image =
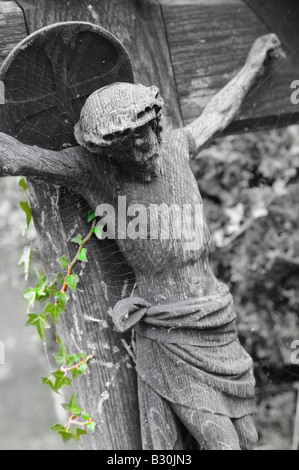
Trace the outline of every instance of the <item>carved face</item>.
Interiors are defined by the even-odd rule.
[[[79,122],[75,125],[75,136],[78,143],[86,148],[91,152],[108,156],[118,167],[145,181],[151,181],[151,176],[158,176],[160,172],[159,156],[160,134],[162,129],[160,123],[160,113],[164,103],[156,86],[147,87],[128,83],[114,83],[94,92],[87,100],[82,109]]]
[[[161,171],[160,158],[160,138],[157,129],[158,124],[156,120],[134,130],[128,137],[118,141],[117,143],[106,148],[106,155],[119,167],[137,177],[149,182],[153,176],[155,177],[159,176]]]

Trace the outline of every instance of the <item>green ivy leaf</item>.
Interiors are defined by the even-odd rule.
[[[78,255],[78,258],[79,260],[87,263],[88,262],[87,255],[87,249],[85,248],[83,248]]]
[[[67,352],[66,347],[64,342],[62,341],[60,344],[59,350],[58,353],[54,354],[55,359],[58,364],[64,364],[66,361],[67,356]]]
[[[66,366],[68,367],[73,366],[73,365],[78,363],[83,359],[86,357],[86,353],[80,353],[78,354],[68,354],[66,357]]]
[[[25,276],[25,279],[27,282],[30,268],[32,252],[32,250],[31,246],[26,246],[23,251],[23,253],[20,259],[18,264],[21,265],[23,265],[23,268]]]
[[[95,432],[96,424],[94,421],[90,423],[85,426],[93,433]]]
[[[27,313],[29,313],[33,308],[35,304],[37,295],[36,290],[35,288],[30,288],[26,290],[25,291],[23,295],[27,303]]]
[[[62,437],[63,441],[68,441],[72,439],[78,440],[77,434],[75,434],[73,433],[64,426],[60,425],[56,425],[51,427],[51,430],[57,433]]]
[[[24,212],[26,216],[26,225],[25,232],[28,233],[30,225],[32,218],[32,212],[30,207],[27,201],[23,201],[19,203],[21,208]]]
[[[68,293],[66,292],[57,292],[56,296],[55,297],[55,301],[57,301],[62,308],[66,309],[67,303],[69,301],[70,297]]]
[[[68,354],[65,346],[64,342],[61,342],[60,347],[58,352],[54,355],[58,364],[64,364],[68,367],[72,366],[77,363],[81,361],[80,360],[85,358],[86,357],[86,353],[74,354]]]
[[[56,278],[55,280],[57,284],[61,285],[64,284],[65,278],[64,274],[60,272],[61,273],[57,273]]]
[[[88,216],[88,222],[92,222],[96,217],[95,211],[94,213],[93,211],[89,213]]]
[[[59,304],[50,303],[49,305],[48,303],[43,313],[47,314],[51,314],[50,315],[55,325],[58,321],[61,314],[65,314],[66,313],[65,309],[62,305],[58,303]]]
[[[26,290],[25,290],[23,295],[26,300],[28,307],[28,312],[32,309],[37,301],[41,302],[49,298],[49,296],[57,293],[57,287],[56,289],[54,285],[47,285],[46,279],[44,278],[40,278],[38,283],[35,287],[31,287]]]
[[[79,428],[77,428],[76,431],[76,440],[79,440],[82,435],[86,435],[87,433],[87,431],[83,429]]]
[[[103,232],[103,227],[99,225],[98,224],[95,228],[94,226],[93,232],[96,236],[98,239],[102,240]]]
[[[77,284],[79,282],[79,278],[78,275],[74,274],[74,275],[67,276],[65,279],[65,283],[74,291],[76,290]]]
[[[46,340],[45,339],[45,329],[50,328],[50,326],[44,314],[28,314],[29,319],[28,320],[26,324],[26,326],[32,326],[36,328],[39,335],[42,341]]]
[[[67,387],[71,387],[72,380],[66,376],[65,375],[63,371],[58,370],[52,374],[55,379],[54,387],[54,391],[57,393],[61,388],[65,386]]]
[[[53,283],[49,285],[46,285],[45,289],[45,293],[47,297],[55,297],[56,295],[59,291],[59,289],[56,283]]]
[[[38,282],[38,285],[42,285],[41,284],[46,282],[47,279],[46,278],[45,274],[43,272],[36,269],[35,272]]]
[[[45,276],[40,273],[37,273],[38,278],[38,282],[34,288],[35,288],[37,297],[37,300],[41,301],[42,300],[48,297],[46,290],[47,286],[47,280]]]
[[[68,441],[72,439],[77,440],[75,434],[68,430],[69,431],[62,432],[64,431],[60,431],[59,434],[62,437],[63,441],[67,442]]]
[[[60,265],[62,269],[66,269],[70,263],[70,261],[68,257],[67,256],[63,256],[57,259],[57,260]]]
[[[50,429],[55,432],[63,431],[64,432],[66,431],[66,427],[62,425],[58,424],[55,425],[50,428]]]
[[[83,371],[82,373],[79,369],[76,368],[72,370],[72,379],[76,379],[81,376],[83,375]]]
[[[71,366],[76,363],[80,361],[80,357],[79,354],[67,354],[66,360],[67,362],[67,366]]]
[[[76,416],[79,417],[82,411],[82,410],[77,404],[77,394],[75,393],[73,393],[71,397],[70,401],[68,404],[64,404],[62,405],[65,410],[71,414]]]
[[[83,429],[79,428],[76,428],[76,430],[74,433],[69,429],[68,431],[65,426],[57,425],[56,425],[51,428],[51,430],[57,433],[62,437],[63,441],[68,441],[73,439],[77,442],[79,441],[82,435],[86,435],[87,431]]]
[[[52,380],[46,377],[42,377],[41,380],[42,378],[42,382],[44,385],[48,385],[52,390],[52,391],[56,392],[53,382],[51,381]]]
[[[85,373],[88,368],[88,367],[87,363],[84,363],[79,366],[79,371],[83,374]]]
[[[19,181],[19,187],[20,187],[25,191],[27,191],[27,186],[26,182],[24,178],[21,178]]]
[[[82,235],[80,234],[79,233],[76,237],[71,240],[74,243],[79,244],[77,245],[81,246],[83,242]]]
[[[85,373],[86,372],[88,368],[88,364],[86,362],[81,364],[80,363],[79,367],[72,370],[72,378],[75,379],[79,377]],[[86,357],[86,353],[83,358],[82,356],[81,359],[87,358]],[[75,361],[78,362],[79,362],[79,360]]]

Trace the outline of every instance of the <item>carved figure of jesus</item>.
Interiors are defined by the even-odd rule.
[[[238,341],[233,300],[228,288],[216,279],[209,265],[210,234],[204,217],[193,237],[194,247],[189,245],[190,240],[174,237],[174,217],[169,227],[169,237],[123,237],[120,229],[116,228],[115,241],[135,273],[137,287],[133,296],[119,301],[112,313],[115,328],[121,332],[134,326],[137,334],[137,365],[143,449],[185,449],[184,434],[176,423],[181,422],[192,436],[197,447],[207,449],[253,449],[257,439],[253,419],[255,409],[252,361]],[[157,88],[125,83],[116,83],[100,89],[88,98],[83,108],[74,132],[79,146],[58,152],[27,146],[0,132],[0,176],[19,175],[46,181],[70,188],[83,196],[94,211],[104,202],[118,210],[119,198],[126,198],[127,205],[138,205],[150,210],[153,205],[201,206],[202,202],[197,183],[189,164],[209,142],[232,122],[249,90],[261,73],[269,56],[277,54],[280,43],[275,35],[271,34],[257,39],[249,53],[246,63],[234,79],[210,101],[199,118],[189,125],[181,129],[162,132],[161,121],[162,99]],[[98,170],[94,173],[95,162]]]

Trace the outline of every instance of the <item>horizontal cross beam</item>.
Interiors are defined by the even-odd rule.
[[[169,48],[181,112],[181,116],[177,116],[177,123],[182,119],[187,124],[199,116],[208,102],[237,72],[242,66],[252,44],[257,37],[274,31],[281,39],[287,57],[269,65],[263,76],[251,91],[243,104],[238,117],[227,130],[225,134],[283,126],[299,122],[299,105],[292,103],[291,96],[294,91],[290,86],[294,81],[299,80],[299,34],[297,28],[299,17],[299,9],[294,0],[277,0],[273,2],[261,2],[253,0],[137,0],[148,3],[148,9],[160,2],[163,14],[168,42],[164,49]],[[0,1],[0,64],[14,46],[26,36],[26,27],[22,11],[14,1]],[[163,95],[167,94],[168,83],[165,83],[161,91]],[[30,5],[30,1],[25,4]]]
[[[162,5],[176,82],[184,121],[188,123],[199,116],[207,103],[237,72],[242,66],[252,44],[257,37],[271,32],[276,33],[282,42],[286,58],[269,65],[265,73],[249,94],[242,107],[237,120],[227,129],[226,133],[254,130],[288,125],[299,121],[299,105],[294,105],[291,101],[291,83],[299,78],[299,32],[298,28],[299,14],[298,2],[291,0],[279,0],[264,2],[257,0],[244,1],[240,0],[159,0]]]

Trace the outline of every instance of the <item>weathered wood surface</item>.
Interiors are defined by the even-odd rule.
[[[291,58],[298,61],[299,34],[298,30],[299,14],[299,4],[297,0],[279,1],[244,0],[257,15],[260,19],[269,29],[274,30],[283,42],[285,48],[288,52],[290,56],[297,54],[296,58]]]
[[[88,448],[132,449],[141,448],[135,371],[129,368],[132,364],[122,346],[119,335],[106,329],[99,332],[96,326],[85,321],[83,316],[96,316],[104,321],[108,320],[107,310],[113,306],[120,297],[127,281],[132,277],[114,243],[110,242],[105,250],[96,242],[93,250],[89,250],[89,258],[96,261],[92,265],[90,274],[85,270],[82,288],[73,311],[72,325],[66,324],[66,331],[72,329],[77,322],[82,332],[80,348],[87,351],[89,343],[97,346],[97,362],[85,384],[83,380],[79,385],[79,395],[84,404],[95,416],[95,420],[99,425],[96,435],[88,439]],[[157,83],[168,103],[166,110],[166,123],[170,125],[180,125],[179,106],[176,99],[175,87],[171,79],[171,71],[170,61],[166,47],[166,41],[160,7],[135,0],[104,0],[85,2],[78,0],[72,0],[62,7],[61,0],[34,0],[29,3],[37,8],[28,11],[26,17],[28,30],[32,32],[46,25],[62,21],[82,20],[101,25],[117,37],[127,49],[134,65],[135,81],[145,84]],[[59,218],[64,226],[63,231],[69,241],[70,231],[65,214],[69,213],[69,222],[73,217],[73,225],[81,225],[81,232],[87,233],[87,226],[77,210],[78,199],[69,194],[58,203],[59,211]],[[34,204],[40,208],[35,213],[41,226],[46,211],[40,211],[41,205],[49,209],[48,198],[50,193],[54,201],[58,190],[52,188],[46,193],[34,184]],[[47,237],[51,236],[55,247],[52,254],[62,249],[57,224],[53,225],[53,234],[49,233],[49,226],[46,222],[41,237],[46,243]],[[104,348],[107,343],[111,349]],[[112,384],[107,389],[106,383]],[[82,200],[80,204],[86,207]]]
[[[131,361],[121,343],[119,334],[113,333],[107,326],[108,318],[107,311],[119,300],[126,285],[129,292],[133,282],[131,272],[115,245],[111,242],[101,244],[95,240],[89,247],[89,263],[84,272],[78,293],[62,329],[61,336],[68,339],[69,350],[91,350],[95,352],[90,375],[77,383],[81,406],[89,410],[98,425],[96,435],[89,437],[87,445],[90,449],[141,449],[135,373]],[[100,24],[119,37],[127,47],[135,65],[135,81],[147,84],[157,83],[168,100],[168,109],[166,113],[166,125],[180,125],[181,121],[174,83],[171,79],[172,73],[169,56],[167,56],[166,40],[160,7],[156,5],[142,5],[136,0],[129,1],[124,4],[121,0],[94,1],[88,4],[80,1],[70,1],[62,7],[61,1],[31,2],[35,8],[26,10],[27,29],[32,32],[44,26],[62,21],[81,20]],[[56,270],[55,262],[56,256],[73,251],[70,242],[75,233],[88,233],[89,227],[86,222],[86,216],[89,210],[85,201],[66,190],[41,183],[30,181],[30,203],[32,207],[43,259],[48,271]],[[95,317],[98,323],[87,320]],[[155,37],[155,43],[150,39],[153,33]]]
[[[99,425],[96,435],[89,440],[89,447],[95,449],[140,449],[140,440],[136,394],[136,378],[129,358],[122,348],[119,336],[107,328],[108,311],[120,298],[125,285],[132,286],[134,282],[130,269],[112,243],[99,244],[95,239],[89,248],[90,263],[85,269],[79,290],[75,297],[70,314],[63,327],[65,337],[69,336],[70,349],[94,350],[97,358],[93,361],[91,373],[79,386],[80,403],[92,413]],[[32,32],[44,26],[61,21],[82,20],[102,25],[116,35],[128,49],[134,64],[136,81],[146,84],[157,83],[167,103],[166,114],[166,125],[179,126],[182,121],[164,27],[165,18],[168,31],[176,78],[185,121],[189,120],[184,103],[186,99],[183,88],[183,80],[179,80],[181,72],[175,57],[189,57],[185,50],[174,54],[176,40],[171,19],[180,20],[180,30],[185,30],[186,39],[190,23],[196,34],[191,36],[192,50],[196,49],[198,25],[192,20],[198,17],[198,6],[207,8],[206,2],[175,2],[174,6],[164,5],[164,18],[157,3],[142,2],[138,0],[101,0],[88,2],[76,0],[63,3],[57,0],[38,1],[32,0],[25,10],[28,31]],[[30,182],[30,202],[32,206],[44,261],[50,271],[56,270],[55,259],[62,254],[68,254],[72,249],[69,242],[76,232],[87,233],[89,227],[85,221],[88,210],[85,200],[65,190],[42,183]],[[217,68],[213,69],[216,58],[222,64],[223,70],[219,83],[208,84],[214,93],[226,83],[241,65],[256,34],[251,39],[246,50],[240,46],[237,32],[235,38],[237,48],[233,59],[234,70],[226,68],[223,59],[231,42],[225,42],[220,55],[209,62],[209,55],[215,43],[204,43],[211,48],[204,64],[217,74]],[[277,116],[277,109],[274,115],[271,99],[265,115],[258,122],[262,125],[274,124],[274,116],[277,124],[283,123]],[[225,18],[230,29],[232,25],[213,0],[213,6],[218,12],[218,24],[215,20],[213,33],[218,30],[222,41],[228,33],[219,29],[219,16]],[[258,109],[251,104],[250,120],[241,123],[239,130],[252,121]],[[191,64],[197,67],[201,56],[194,53]],[[193,68],[184,71],[186,84],[190,79]],[[259,23],[258,35],[268,31]],[[237,0],[233,0],[228,6],[236,8]],[[0,12],[5,4],[13,2],[0,2]],[[188,8],[189,22],[187,20],[184,8]],[[272,92],[272,97],[276,95],[276,88]],[[95,317],[98,323],[89,320]],[[284,109],[285,101],[279,105]],[[196,116],[202,109],[200,104]],[[174,16],[175,8],[179,14]]]
[[[74,128],[79,119],[81,110],[87,98],[95,91],[109,84],[121,80],[132,83],[134,81],[131,61],[127,53],[119,41],[107,31],[95,25],[83,25],[70,23],[66,24],[62,23],[57,27],[44,28],[43,33],[37,37],[33,35],[30,40],[24,39],[17,53],[11,54],[3,66],[1,73],[5,88],[6,105],[0,108],[0,114],[2,122],[2,131],[15,137],[26,144],[54,150],[58,150],[71,146],[77,146],[77,142],[74,136]]]
[[[5,59],[9,52],[17,45],[19,41],[25,37],[27,33],[24,20],[24,16],[20,8],[15,4],[17,3],[10,1],[5,2],[0,2],[0,63]]]
[[[145,2],[138,0],[114,0],[110,2],[96,0],[88,1],[71,0],[62,6],[61,0],[30,0],[30,5],[36,8],[26,9],[26,19],[28,30],[32,32],[49,24],[64,21],[87,21],[102,26],[113,34],[121,41],[128,51],[133,64],[135,81],[147,85],[155,84],[161,88],[161,92],[166,103],[164,113],[167,117],[165,124],[177,127],[181,126],[180,110],[173,79],[173,75],[161,9],[157,2]]]
[[[184,120],[188,123],[199,115],[211,97],[225,85],[236,73],[242,65],[252,43],[259,36],[273,31],[279,36],[282,29],[288,29],[288,24],[284,20],[288,6],[295,2],[278,0],[275,3],[280,5],[282,19],[279,29],[273,22],[269,22],[268,27],[242,0],[216,0],[212,2],[204,0],[162,0],[164,14],[175,75]],[[270,66],[258,83],[249,94],[241,110],[239,117],[228,129],[226,133],[277,126],[287,125],[299,121],[299,108],[293,105],[290,100],[290,83],[299,77],[299,65],[298,54],[292,54],[286,46],[287,59]],[[295,18],[290,16],[289,21],[297,28],[298,23]],[[272,8],[273,2],[261,2],[267,5],[268,13]],[[283,36],[282,41],[284,47],[285,43]]]
[[[299,77],[299,53],[294,51],[299,39],[296,30],[298,9],[295,0],[277,0],[274,7],[273,2],[260,3],[256,1],[230,0],[158,0],[162,6],[179,98],[178,104],[175,87],[163,90],[168,105],[166,111],[169,120],[178,127],[181,123],[181,108],[185,125],[200,114],[210,98],[230,80],[241,66],[252,43],[260,35],[274,31],[281,38],[288,58],[267,71],[249,95],[241,110],[240,116],[229,128],[226,133],[291,124],[299,120],[299,109],[290,102],[290,83]],[[114,4],[112,4],[105,24],[129,49],[136,71],[149,63],[153,55],[157,58],[152,69],[142,76],[144,84],[152,84],[155,77],[160,75],[160,81],[168,83],[168,75],[173,79],[167,43],[161,15],[156,14],[156,20],[149,26],[148,9],[157,8],[158,1],[143,2],[136,0],[134,8],[131,1],[118,3],[118,13],[122,13],[121,24],[115,24]],[[86,21],[97,22],[101,17],[92,2],[81,2],[81,14],[72,1],[62,8],[60,2],[51,3],[44,11],[32,1],[18,3],[23,6],[28,22],[28,31],[33,17],[37,27],[43,26],[45,17],[50,16],[55,21],[63,21],[69,19],[81,19],[83,14]],[[10,29],[10,44],[13,45],[23,38],[24,25],[20,23],[20,11],[17,11],[14,2],[0,2],[9,11],[10,21],[16,14],[14,27]],[[140,14],[147,18],[148,29],[143,30],[138,24]],[[168,74],[159,70],[158,63],[166,58]],[[9,48],[0,42],[0,53],[4,57]],[[135,6],[139,15],[133,20]],[[144,38],[133,42],[132,37]],[[255,13],[248,5],[255,9]]]
[[[24,175],[61,184],[84,196],[91,209],[102,215],[108,208],[97,211],[98,205],[105,201],[114,206],[113,213],[124,217],[124,211],[118,207],[117,197],[125,197],[127,208],[133,209],[132,204],[138,201],[146,211],[162,201],[169,208],[178,203],[182,210],[185,204],[196,204],[196,230],[181,219],[181,211],[170,221],[169,236],[161,235],[152,239],[153,232],[142,233],[142,237],[123,236],[123,229],[117,223],[116,242],[135,273],[136,290],[133,298],[122,299],[111,314],[118,331],[122,332],[143,318],[136,326],[138,354],[137,359],[139,408],[142,412],[142,432],[144,449],[185,449],[180,424],[175,416],[173,410],[200,445],[207,449],[248,449],[254,446],[256,434],[251,416],[254,411],[254,383],[251,371],[252,362],[241,349],[232,322],[236,321],[231,295],[226,287],[217,283],[208,262],[210,236],[206,225],[201,226],[201,199],[196,180],[188,163],[194,149],[193,140],[201,147],[196,128],[186,128],[176,131],[166,132],[161,142],[160,138],[159,113],[163,103],[155,87],[138,86],[127,83],[119,83],[112,87],[104,88],[86,100],[80,125],[75,128],[81,144],[91,149],[91,153],[78,146],[58,152],[27,146],[4,134],[0,134],[0,166],[4,174]],[[199,118],[198,127],[213,125],[219,121],[225,126],[230,122],[265,60],[268,51],[279,45],[277,37],[272,34],[256,40],[243,69],[232,82],[213,98],[210,109]],[[18,70],[28,62],[33,41],[33,59],[39,57],[39,48],[53,50],[55,45],[55,53],[72,38],[73,53],[76,42],[74,34],[91,27],[81,24],[66,23],[43,29],[41,34],[30,37],[28,50],[23,41],[19,54],[14,53],[3,66],[0,77],[9,85],[6,75],[16,65]],[[23,95],[12,83],[6,94],[17,97]],[[139,217],[139,230],[131,220],[128,230],[140,233],[141,222]],[[186,227],[178,242],[175,226]],[[76,330],[76,341],[82,341],[80,334],[87,333],[83,327]],[[125,140],[118,136],[129,130],[132,134]],[[214,353],[207,352],[204,360],[203,346],[214,349]],[[232,420],[241,416],[246,416],[235,427]],[[165,343],[176,344],[174,351],[164,347]],[[137,310],[135,320],[130,318],[132,307]],[[110,381],[106,391],[102,399],[109,398]],[[208,142],[210,136],[199,131],[199,139],[203,134]],[[140,165],[140,148],[145,160]],[[191,385],[186,390],[182,385],[185,381]],[[132,123],[136,124],[136,134],[132,133]],[[93,345],[97,361],[99,356],[97,349]],[[225,362],[213,355],[218,352]],[[60,79],[55,82],[60,93]],[[114,133],[114,147],[109,145]],[[81,53],[88,54],[80,44]],[[114,232],[109,223],[108,233]],[[127,319],[129,324],[123,325],[122,321]],[[102,191],[106,192],[106,200],[102,196]],[[160,217],[167,221],[166,213]],[[144,107],[136,105],[141,100]],[[206,412],[207,407],[212,410],[211,414]],[[216,414],[227,416],[221,419]],[[144,317],[148,313],[148,324]],[[236,380],[236,373],[242,380]],[[210,331],[205,338],[205,330]],[[194,365],[190,372],[190,362]],[[202,330],[199,336],[196,329]]]
[[[194,120],[186,127],[192,134],[195,140],[197,157],[200,158],[200,150],[208,146],[211,141],[223,133],[234,120],[240,111],[241,107],[253,86],[254,86],[269,63],[274,64],[278,62],[278,58],[283,55],[281,48],[281,43],[276,34],[271,33],[258,38],[252,46],[243,67],[238,72],[216,95],[211,98],[200,116]]]
[[[77,383],[82,407],[90,411],[98,425],[97,432],[89,438],[87,446],[92,449],[136,449],[141,448],[139,426],[139,418],[136,395],[136,379],[131,360],[122,345],[119,335],[112,333],[108,327],[108,319],[107,310],[113,306],[120,297],[125,283],[131,280],[130,270],[119,253],[105,243],[101,245],[94,240],[89,246],[90,262],[84,270],[80,287],[60,332],[61,337],[65,338],[70,351],[77,351],[81,350],[94,352],[95,358],[91,367],[92,374]],[[55,259],[65,252],[71,258],[75,253],[75,249],[69,241],[75,233],[87,234],[90,226],[86,223],[89,208],[81,197],[66,190],[43,183],[29,182],[30,201],[39,238],[40,251],[47,272],[56,272],[58,267]]]

